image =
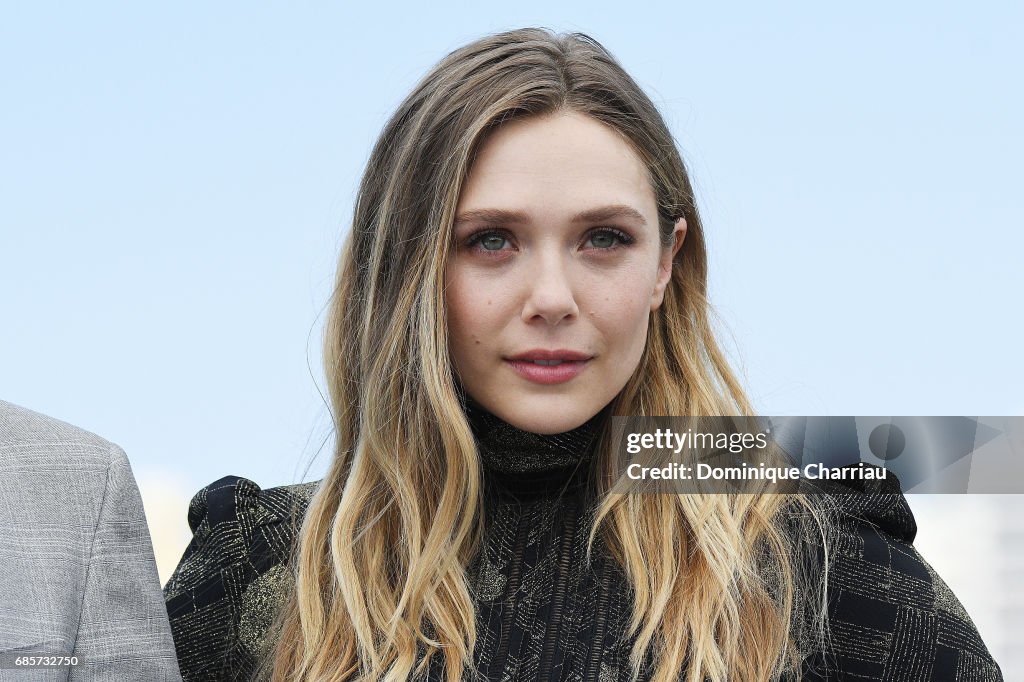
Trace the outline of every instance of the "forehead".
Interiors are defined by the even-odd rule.
[[[590,117],[574,112],[559,112],[554,114],[514,120],[496,129],[482,144],[462,190],[458,208],[460,212],[483,208],[514,209],[554,218],[573,215],[592,206],[615,204],[634,207],[645,215],[649,224],[656,224],[656,202],[646,166],[627,141],[612,128]]]

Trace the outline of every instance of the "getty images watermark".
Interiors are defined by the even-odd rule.
[[[922,493],[1024,493],[1024,417],[716,417],[614,417],[612,425],[612,454],[619,476],[617,492],[727,493],[866,492],[883,490]]]

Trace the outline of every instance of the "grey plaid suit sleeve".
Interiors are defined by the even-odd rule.
[[[112,680],[179,681],[179,673],[142,504],[127,457],[120,448],[92,434],[0,400],[0,570],[0,665],[0,680]],[[77,656],[80,664],[69,668],[30,671],[8,667],[6,659],[18,654]]]

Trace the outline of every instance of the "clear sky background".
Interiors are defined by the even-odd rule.
[[[660,106],[683,151],[696,187],[709,241],[712,299],[721,315],[726,344],[763,414],[1024,415],[1022,171],[1022,6],[1018,3],[731,3],[523,2],[513,4],[273,3],[7,3],[0,14],[0,397],[97,432],[125,448],[143,488],[154,529],[179,553],[188,537],[184,508],[194,490],[226,474],[245,475],[265,487],[296,482],[330,433],[320,363],[320,324],[359,177],[372,144],[390,113],[428,68],[449,51],[485,33],[528,25],[587,32],[607,46]],[[326,447],[305,478],[319,478],[330,454]]]

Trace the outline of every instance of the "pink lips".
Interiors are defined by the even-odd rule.
[[[530,381],[541,384],[555,384],[567,382],[580,374],[593,357],[586,354],[568,350],[557,350],[535,349],[505,359],[519,375]],[[534,360],[547,361],[560,361],[557,365],[535,364]]]

